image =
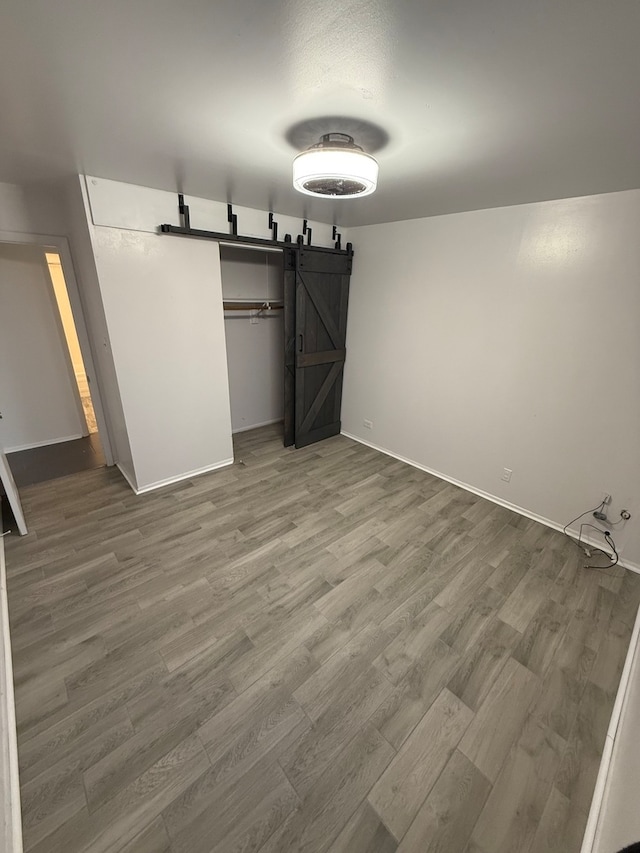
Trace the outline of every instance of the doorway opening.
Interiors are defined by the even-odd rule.
[[[60,257],[57,252],[46,251],[45,257],[69,355],[86,425],[86,435],[98,433],[98,428],[86,371],[65,280]]]
[[[0,452],[4,452],[18,488],[105,465],[106,461],[99,435],[90,380],[83,356],[60,253],[53,246],[0,242],[2,316],[0,323],[2,333],[0,379],[3,400],[2,417],[0,421]]]

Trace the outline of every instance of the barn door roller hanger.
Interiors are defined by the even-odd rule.
[[[191,228],[189,207],[184,201],[184,196],[181,192],[178,196],[178,208],[182,224],[178,226],[164,223],[159,226],[160,233],[226,242],[234,242],[239,244],[281,248],[292,248],[304,246],[305,249],[314,249],[349,256],[353,255],[353,248],[351,243],[347,243],[343,250],[341,242],[341,236],[337,231],[337,227],[333,225],[333,238],[336,242],[333,249],[325,247],[315,247],[311,245],[312,230],[304,218],[302,234],[298,235],[296,243],[293,242],[290,234],[286,234],[283,241],[278,240],[278,224],[274,219],[273,211],[269,212],[268,227],[272,234],[272,239],[238,235],[238,216],[234,213],[232,204],[227,204],[227,219],[230,224],[230,233]],[[306,246],[303,236],[307,236]]]

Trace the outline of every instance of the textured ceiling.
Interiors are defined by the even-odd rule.
[[[235,203],[348,224],[367,223],[640,187],[640,3],[636,0],[269,0],[172,0],[55,0],[3,0],[0,12],[0,180],[19,183],[53,179],[76,171]],[[361,133],[355,141],[375,149],[380,165],[379,191],[366,199],[312,201],[291,189],[291,159],[310,134],[342,128],[323,125],[328,115]]]

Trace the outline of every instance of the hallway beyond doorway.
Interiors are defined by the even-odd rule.
[[[16,485],[20,488],[72,474],[101,467],[106,464],[97,433],[93,433],[80,439],[9,453],[7,457]]]

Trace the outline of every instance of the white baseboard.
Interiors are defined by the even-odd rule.
[[[283,418],[281,417],[250,425],[237,428],[232,430],[232,434],[236,434],[260,428],[265,426],[283,422]]]
[[[121,466],[118,462],[117,466],[125,479],[136,495],[140,495],[180,482],[232,465],[234,461],[233,457],[217,463],[179,475],[139,487],[135,485],[130,476]]]
[[[23,847],[22,841],[21,808],[18,768],[17,739],[12,663],[9,628],[6,580],[6,572],[3,538],[0,534],[0,849],[9,853],[22,853]]]
[[[458,480],[415,461],[345,431],[340,433],[348,438],[432,475],[523,516],[531,519],[560,532],[564,529],[562,525],[548,518],[541,516],[526,509],[464,482]],[[620,558],[617,564],[636,573],[640,573],[640,565]],[[590,546],[599,548],[603,547],[603,543],[588,537],[583,537],[582,541]],[[577,539],[578,531],[573,528],[567,528]]]
[[[5,448],[4,449],[5,454],[52,445],[80,439],[84,437],[81,433],[68,436],[37,442],[11,447]]]

